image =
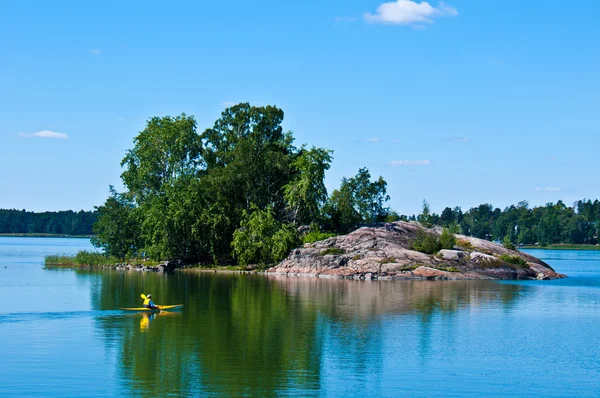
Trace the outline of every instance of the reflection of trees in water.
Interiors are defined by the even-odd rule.
[[[126,389],[141,395],[160,395],[171,393],[186,395],[216,392],[227,395],[272,395],[297,388],[302,391],[319,390],[323,373],[339,359],[341,352],[352,360],[343,371],[370,380],[363,393],[377,392],[377,374],[382,371],[385,343],[381,325],[386,316],[417,315],[421,326],[419,346],[422,356],[426,356],[430,345],[429,324],[435,316],[453,317],[461,306],[473,311],[483,306],[501,303],[509,308],[523,286],[476,281],[363,282],[309,278],[184,273],[169,275],[111,271],[95,273],[78,273],[79,278],[91,278],[93,307],[105,310],[141,304],[140,293],[151,293],[159,304],[184,304],[183,312],[170,316],[160,314],[146,323],[141,313],[98,318],[98,331],[108,349],[114,349],[120,364],[121,381]]]
[[[222,275],[194,274],[162,276],[149,274],[113,273],[101,273],[102,283],[99,287],[99,309],[112,309],[135,304],[140,292],[151,292],[162,303],[184,303],[184,309],[179,316],[165,318],[162,312],[146,326],[143,313],[98,319],[99,331],[109,346],[118,346],[117,350],[124,387],[129,390],[151,395],[161,395],[166,393],[195,394],[206,392],[217,392],[228,395],[272,395],[282,388],[314,389],[319,385],[322,338],[319,334],[316,311],[290,303],[289,295],[266,278],[241,275]]]

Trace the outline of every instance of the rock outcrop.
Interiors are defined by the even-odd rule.
[[[452,250],[442,250],[432,256],[411,249],[419,229],[425,229],[416,223],[396,222],[369,227],[364,227],[345,235],[334,237],[293,250],[287,258],[278,265],[269,269],[269,273],[277,274],[364,279],[555,279],[566,277],[557,273],[547,264],[536,258],[521,252],[507,249],[502,246],[489,241],[456,234],[457,244]],[[426,229],[428,233],[441,234],[440,229]]]

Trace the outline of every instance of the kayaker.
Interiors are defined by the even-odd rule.
[[[148,294],[144,300],[143,306],[146,308],[153,309],[158,309],[158,307],[153,303],[151,294]]]

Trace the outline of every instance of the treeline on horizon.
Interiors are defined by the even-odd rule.
[[[446,227],[455,232],[483,239],[507,242],[524,245],[577,244],[598,244],[600,232],[600,201],[583,200],[576,201],[571,207],[561,201],[531,208],[526,200],[502,210],[494,207],[490,204],[483,204],[473,208],[464,213],[460,207],[451,208],[447,207],[439,214],[431,213],[426,201],[423,206],[424,211],[419,216],[400,217],[408,221],[419,221],[427,225],[436,225]]]
[[[24,210],[8,209],[0,209],[0,234],[45,234],[68,235],[89,235],[93,234],[93,224],[97,221],[97,211],[83,211],[75,212],[71,210],[51,212],[32,212]]]

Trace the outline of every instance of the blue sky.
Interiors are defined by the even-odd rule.
[[[418,212],[424,198],[437,213],[447,206],[471,207],[485,202],[502,207],[527,199],[533,206],[561,199],[568,203],[581,198],[600,198],[600,23],[600,1],[451,0],[440,2],[331,0],[326,2],[249,1],[104,1],[21,1],[0,4],[0,207],[34,210],[91,209],[106,199],[110,183],[120,188],[120,161],[149,117],[185,113],[195,115],[200,131],[212,125],[226,105],[246,101],[259,105],[274,104],[286,111],[285,128],[293,131],[298,142],[334,149],[334,161],[326,180],[329,190],[337,187],[342,176],[353,176],[361,166],[386,179],[392,207],[404,215]]]

